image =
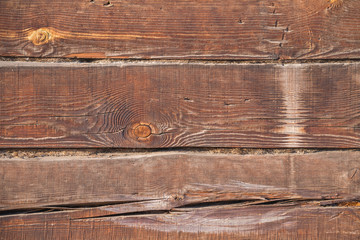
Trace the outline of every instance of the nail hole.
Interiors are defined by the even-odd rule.
[[[113,6],[113,3],[112,5],[110,1],[107,2],[102,5],[105,7],[109,7]]]
[[[229,102],[224,102],[224,105],[227,106],[235,106],[235,104],[227,103]]]

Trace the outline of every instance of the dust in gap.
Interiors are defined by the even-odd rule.
[[[298,149],[290,148],[279,149],[241,148],[192,148],[164,148],[148,149],[122,148],[82,149],[11,149],[6,149],[0,150],[0,158],[19,158],[26,159],[31,158],[52,156],[56,157],[75,156],[103,157],[124,156],[141,154],[165,152],[192,153],[230,154],[237,155],[248,155],[285,154],[306,154],[320,152],[345,151],[360,151],[360,149],[310,149],[296,148]]]
[[[345,58],[347,59],[280,59],[246,60],[222,59],[186,59],[188,60],[168,59],[164,58],[158,59],[144,59],[130,58],[126,59],[106,58],[108,59],[100,58],[78,58],[74,57],[70,58],[64,58],[40,57],[42,58],[34,57],[10,57],[4,56],[0,57],[0,61],[9,62],[28,62],[51,63],[135,63],[143,64],[146,63],[157,63],[162,64],[166,63],[177,64],[239,64],[288,64],[315,63],[356,63],[360,62],[360,59]]]

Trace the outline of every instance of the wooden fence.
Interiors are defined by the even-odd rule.
[[[206,0],[117,0],[111,1],[89,0],[2,0],[0,4],[0,239],[360,239],[360,0]]]

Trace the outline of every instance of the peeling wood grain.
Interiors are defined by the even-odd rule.
[[[115,63],[62,63],[0,62],[0,147],[104,147],[149,148],[180,147],[253,147],[340,148],[360,147],[360,96],[360,77],[358,63],[265,64],[193,63],[154,63],[145,61],[138,63],[119,62]]]
[[[288,238],[293,239],[357,239],[360,234],[360,192],[358,174],[360,163],[360,151],[326,151],[304,154],[292,153],[256,155],[220,154],[197,152],[161,152],[130,154],[126,153],[116,154],[100,157],[95,155],[30,157],[2,157],[0,167],[0,235],[2,239],[111,239],[115,238],[146,239],[260,239]]]
[[[360,194],[357,173],[360,163],[360,151],[326,151],[318,153],[296,154],[240,155],[234,154],[208,154],[192,152],[174,152],[131,155],[115,155],[107,158],[76,156],[69,157],[1,158],[0,171],[3,180],[1,186],[0,236],[4,239],[100,239],[126,238],[135,239],[236,239],[242,238],[259,239],[357,239],[360,234]]]
[[[192,206],[205,203],[212,204],[224,202],[255,204],[288,201],[323,201],[324,205],[331,205],[342,201],[351,202],[356,200],[360,193],[358,172],[355,170],[360,168],[360,151],[326,151],[325,152],[302,154],[275,154],[257,155],[217,154],[190,152],[166,152],[135,154],[131,155],[125,154],[120,155],[114,154],[106,157],[90,156],[71,156],[23,158],[16,157],[12,158],[3,157],[0,161],[0,211],[17,211],[23,209],[36,209],[60,207],[89,206],[112,205],[144,201],[143,205],[148,202],[161,200],[170,204],[165,210],[181,206]]]
[[[274,206],[240,207],[234,206],[222,206],[215,208],[197,208],[186,211],[152,212],[140,212],[136,214],[125,214],[121,216],[111,216],[103,218],[81,219],[71,219],[75,212],[67,211],[54,213],[26,214],[15,216],[0,217],[0,233],[3,239],[115,239],[240,239],[357,239],[359,235],[359,208],[337,207],[326,208],[310,207]]]
[[[57,151],[53,155],[52,150],[40,151],[33,150],[11,151],[2,151],[0,162],[0,213],[0,239],[207,239],[357,239],[360,235],[359,151],[323,151],[315,153],[310,149],[307,154],[288,153],[292,150],[279,150],[280,154],[271,153],[264,155],[237,155],[242,151],[216,149],[200,152],[155,152],[131,153],[129,149],[119,153],[112,151],[97,155],[97,150],[81,150],[78,157],[76,152],[71,152],[71,156],[61,156],[66,150]]]
[[[360,48],[360,20],[359,16],[360,2],[356,0],[315,0],[253,1],[249,0],[237,1],[233,0],[215,1],[178,0],[174,1],[149,1],[137,0],[125,1],[115,0],[107,2],[99,1],[85,1],[57,0],[50,3],[44,0],[8,0],[0,2],[0,55],[5,56],[101,58],[213,59],[322,59],[359,58]]]

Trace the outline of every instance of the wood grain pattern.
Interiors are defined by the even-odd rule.
[[[360,151],[326,151],[325,152],[302,154],[268,154],[262,155],[212,154],[208,152],[166,152],[138,154],[115,154],[99,156],[70,156],[56,157],[52,156],[31,158],[1,158],[0,175],[2,179],[0,183],[0,235],[2,239],[99,239],[145,239],[199,239],[237,239],[241,238],[254,239],[357,239],[360,234],[359,208],[360,178]]]
[[[90,64],[68,63],[0,62],[0,147],[126,147],[139,148],[188,147],[253,147],[263,148],[272,147],[347,148],[360,146],[360,75],[358,63],[306,64],[238,64],[142,62],[138,63],[106,63]]]
[[[156,0],[145,1],[141,0],[114,0],[110,1],[88,0],[77,1],[67,0],[55,0],[50,3],[45,0],[5,0],[0,3],[0,56],[9,56],[100,58],[214,59],[319,59],[360,58],[360,2],[356,0],[274,0],[244,0],[240,1],[232,0],[215,1],[179,0],[174,1]]]
[[[184,239],[189,240],[198,239],[205,240],[226,239],[230,240],[243,239],[326,239],[333,240],[342,239],[357,240],[360,234],[359,230],[360,226],[359,221],[360,209],[348,207],[332,207],[322,208],[316,207],[272,206],[264,206],[248,207],[235,206],[227,208],[201,209],[191,209],[184,211],[159,212],[147,213],[136,213],[98,218],[73,219],[73,211],[69,211],[62,214],[58,213],[26,214],[0,218],[0,238],[5,239],[24,239],[28,240],[51,239],[155,239]]]
[[[360,191],[359,178],[360,158],[360,151],[350,151],[326,152],[303,154],[272,154],[258,155],[216,154],[197,152],[165,152],[156,153],[132,154],[112,154],[105,156],[77,156],[21,158],[2,158],[0,168],[1,178],[0,187],[1,191],[0,206],[2,211],[25,208],[38,208],[54,205],[80,205],[89,202],[96,204],[156,200],[173,200],[184,205],[200,202],[237,201],[251,200],[262,201],[281,199],[295,200],[304,199],[326,199],[349,198],[358,196]]]

